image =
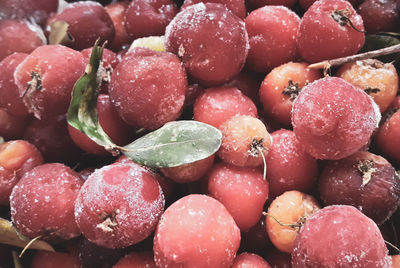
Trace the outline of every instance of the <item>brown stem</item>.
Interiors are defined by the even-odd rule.
[[[328,69],[333,66],[336,66],[344,64],[350,62],[360,60],[368,59],[390,54],[399,53],[400,51],[400,44],[376,50],[363,53],[345,57],[329,60],[327,60],[309,65],[309,68],[318,69]]]
[[[36,237],[29,241],[29,243],[27,243],[27,244],[23,249],[19,255],[19,258],[21,258],[27,249],[29,249],[30,246],[36,241],[42,237],[42,235],[40,235]]]

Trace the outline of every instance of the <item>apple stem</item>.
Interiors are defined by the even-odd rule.
[[[399,253],[400,253],[400,249],[391,243],[385,240],[384,241],[385,243],[390,246],[394,249]]]
[[[376,50],[363,53],[350,56],[346,57],[343,57],[335,59],[327,60],[309,65],[309,68],[316,69],[324,69],[326,70],[333,66],[337,66],[354,61],[367,59],[374,58],[379,56],[391,54],[400,52],[400,44],[397,44],[392,46]]]

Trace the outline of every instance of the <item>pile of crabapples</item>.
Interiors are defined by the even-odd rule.
[[[126,1],[0,0],[0,137],[0,221],[12,223],[15,229],[0,223],[0,267],[118,268],[141,267],[227,268],[232,267],[286,267],[301,268],[400,267],[400,90],[400,0],[138,0]],[[92,57],[97,50],[96,39],[105,46],[95,80],[98,85],[92,110],[78,113],[82,120],[94,115],[104,132],[117,146],[124,146],[174,121],[198,121],[217,131],[222,137],[215,152],[192,163],[177,149],[155,156],[162,161],[154,165],[139,164],[92,139],[89,132],[77,129],[69,119],[72,95],[80,85],[79,79],[93,70]],[[54,251],[46,251],[35,243],[18,259],[22,244],[32,239],[50,246]],[[352,55],[378,49],[377,58],[367,56],[351,60]],[[183,164],[167,166],[173,154],[183,155]],[[393,54],[384,56],[379,50],[393,45]],[[172,142],[179,133],[166,137]],[[198,144],[192,140],[194,154]]]

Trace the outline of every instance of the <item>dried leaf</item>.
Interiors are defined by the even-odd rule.
[[[63,21],[55,21],[51,23],[50,27],[49,40],[49,44],[53,45],[60,44],[66,45],[75,41],[74,37],[68,32],[69,25],[67,22]]]
[[[0,243],[14,246],[23,248],[29,243],[31,239],[20,234],[17,229],[13,226],[11,222],[2,218],[0,218]],[[36,240],[30,247],[30,249],[36,249],[50,251],[54,252],[55,251],[51,245],[46,242],[40,240]]]

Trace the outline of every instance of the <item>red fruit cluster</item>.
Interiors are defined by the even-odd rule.
[[[399,247],[400,223],[400,122],[399,57],[341,61],[338,67],[330,68],[334,58],[348,57],[376,46],[381,47],[400,42],[400,0],[146,0],[112,1],[0,0],[0,187],[0,217],[10,221],[19,233],[29,239],[40,239],[54,247],[56,253],[30,249],[22,259],[23,264],[33,267],[227,267],[292,267],[296,268],[361,267],[399,267],[400,254],[390,244]],[[186,160],[205,151],[198,146],[198,139],[189,140],[192,151],[182,153],[178,128],[169,135],[159,135],[160,144],[151,144],[151,148],[173,148],[151,156],[169,164],[174,155],[183,158],[180,165],[139,165],[126,156],[116,156],[119,151],[131,156],[149,148],[127,149],[122,147],[170,122],[185,120],[197,121],[206,124],[222,137],[220,147],[191,163]],[[95,112],[77,114],[87,127],[94,125],[90,120],[98,118],[98,133],[108,136],[119,147],[102,146],[71,124],[69,109],[74,89],[79,89],[79,77],[91,74],[90,56],[97,51],[96,40],[104,44],[103,55],[96,77],[98,88],[89,107],[96,107]],[[0,245],[0,267],[11,267],[15,247]],[[7,244],[10,230],[0,224],[0,244]],[[194,133],[205,140],[210,139],[209,133]],[[317,69],[321,60],[326,70]]]

